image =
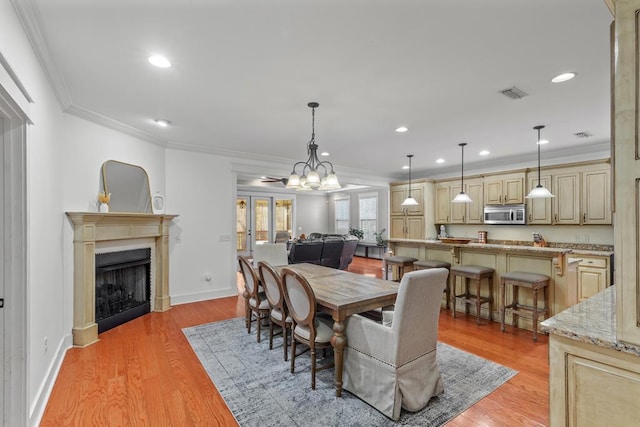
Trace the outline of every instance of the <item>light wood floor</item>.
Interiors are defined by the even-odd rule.
[[[100,341],[84,349],[72,348],[67,353],[41,422],[43,426],[222,426],[237,424],[180,330],[185,327],[237,317],[243,314],[243,300],[240,296],[175,306],[165,313],[151,313],[99,335]],[[531,332],[508,327],[506,333],[501,333],[499,323],[485,321],[478,327],[473,317],[458,316],[454,321],[449,310],[441,309],[438,340],[520,371],[510,381],[451,421],[447,426],[548,426],[548,338],[540,334],[537,343],[532,342]],[[381,277],[381,261],[356,257],[348,270]]]

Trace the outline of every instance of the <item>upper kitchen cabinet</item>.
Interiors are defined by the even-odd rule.
[[[537,198],[535,199],[526,199],[527,207],[527,220],[528,224],[552,224],[552,198]],[[527,191],[530,192],[533,188],[537,187],[539,183],[548,190],[553,193],[551,175],[541,175],[538,181],[538,174],[536,173],[528,177]]]
[[[582,224],[611,224],[611,171],[608,163],[603,169],[597,170],[594,168],[582,173]]]
[[[390,215],[424,215],[424,187],[422,182],[412,182],[411,189],[411,196],[418,202],[418,206],[402,206],[402,202],[409,196],[409,185],[407,184],[390,185],[390,192],[391,210]]]
[[[520,204],[524,202],[524,188],[525,172],[504,175],[486,176],[484,180],[484,205],[490,205]]]
[[[465,179],[465,191],[472,200],[472,203],[452,203],[452,199],[461,191],[461,184],[460,180],[450,181],[445,181],[437,183],[435,189],[435,224],[478,224],[483,222],[483,178]]]
[[[472,179],[466,180],[467,193],[473,202],[466,205],[466,224],[479,224],[483,223],[483,207],[484,209],[483,201],[484,187],[482,178]]]
[[[555,197],[552,203],[553,207],[553,224],[561,225],[572,224],[580,224],[580,172],[576,171],[571,172],[552,174],[553,184],[552,186]]]
[[[447,224],[451,222],[451,208],[452,192],[451,188],[452,184],[451,182],[438,182],[435,187],[435,217],[434,222],[437,224]]]

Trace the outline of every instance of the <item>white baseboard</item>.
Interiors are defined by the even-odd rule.
[[[56,349],[56,353],[35,398],[30,407],[29,416],[29,425],[34,427],[39,425],[54,385],[62,365],[67,350],[72,347],[73,342],[71,333],[63,337]]]
[[[229,289],[217,290],[178,295],[171,295],[171,305],[177,305],[213,299],[215,299],[233,296],[237,296],[238,294],[237,288]]]

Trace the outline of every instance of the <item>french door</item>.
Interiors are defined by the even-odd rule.
[[[284,230],[293,236],[293,212],[294,200],[293,196],[280,196],[246,194],[239,193],[236,202],[236,238],[238,255],[251,256],[256,245],[274,241],[276,231]]]

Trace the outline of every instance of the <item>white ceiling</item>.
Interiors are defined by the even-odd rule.
[[[30,13],[35,45],[65,109],[88,118],[106,121],[164,145],[231,155],[250,161],[257,159],[264,167],[251,166],[254,174],[287,176],[294,161],[304,160],[311,133],[311,112],[306,103],[316,100],[320,105],[316,112],[316,139],[321,151],[327,151],[343,184],[359,174],[391,179],[406,178],[406,154],[413,154],[414,177],[449,174],[460,168],[460,142],[465,141],[465,169],[535,160],[537,151],[535,125],[546,124],[541,136],[551,142],[541,147],[543,165],[569,153],[583,153],[607,147],[610,137],[609,25],[613,19],[603,0],[270,0],[29,0],[19,13]],[[160,53],[168,57],[174,66],[163,70],[149,65],[147,56]],[[498,92],[516,86],[530,96],[513,101]],[[550,78],[569,70],[578,73],[575,80],[553,85]],[[153,124],[155,117],[171,120],[171,126],[162,130]],[[410,129],[402,135],[393,131],[401,124]],[[589,132],[590,138],[576,138],[576,132]],[[492,153],[485,158],[477,153],[485,149]],[[434,161],[440,156],[446,160],[441,166]]]

